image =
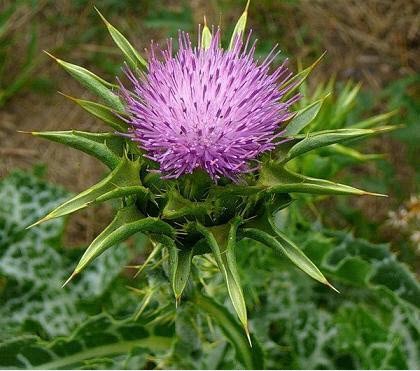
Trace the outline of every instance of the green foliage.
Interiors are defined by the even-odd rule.
[[[107,315],[99,315],[90,319],[84,323],[68,338],[59,337],[50,342],[43,341],[34,336],[24,336],[3,342],[0,346],[0,365],[4,367],[27,368],[57,369],[82,368],[99,369],[103,368],[140,369],[145,367],[147,360],[147,349],[152,349],[156,352],[166,351],[171,345],[171,336],[173,332],[170,327],[163,334],[157,329],[130,321],[115,321]]]
[[[301,89],[304,95],[303,99],[297,104],[301,107],[297,116],[291,121],[292,128],[291,134],[296,135],[301,129],[305,134],[304,138],[292,148],[288,155],[291,159],[294,153],[301,154],[308,149],[310,153],[291,162],[290,166],[294,169],[314,177],[330,178],[335,176],[340,170],[350,165],[362,163],[366,161],[381,159],[381,155],[373,154],[364,154],[348,146],[347,143],[352,143],[377,134],[395,130],[400,127],[393,125],[386,125],[397,112],[395,110],[361,119],[359,115],[355,115],[353,111],[360,93],[360,86],[348,81],[341,90],[335,79],[330,79],[327,83],[318,85],[315,91],[311,94],[307,93],[307,87],[304,83]],[[313,112],[309,126],[305,121],[301,123],[300,116],[305,117],[305,107],[312,108],[307,115]],[[296,118],[298,123],[293,123]]]
[[[0,309],[1,316],[2,338],[10,331],[15,331],[19,328],[34,327],[47,337],[64,334],[88,316],[77,308],[84,301],[89,301],[101,296],[121,270],[121,264],[127,261],[128,255],[124,249],[118,248],[105,254],[90,267],[86,274],[71,290],[60,287],[69,273],[69,255],[64,251],[60,251],[60,241],[63,228],[63,220],[50,221],[44,225],[28,231],[26,227],[47,210],[61,202],[69,194],[61,189],[49,186],[43,181],[33,176],[28,176],[21,172],[15,172],[0,183],[0,195],[3,201],[0,207],[0,276],[2,280],[2,305]]]
[[[108,250],[94,261],[70,287],[59,288],[81,253],[63,248],[60,241],[64,222],[57,218],[28,231],[24,229],[44,212],[69,196],[65,191],[49,185],[35,176],[16,172],[0,182],[0,195],[4,201],[0,208],[1,241],[0,245],[1,319],[0,366],[12,368],[117,368],[136,369],[149,367],[206,369],[265,368],[356,368],[361,369],[418,368],[419,350],[420,285],[411,272],[394,257],[386,245],[376,245],[354,237],[350,233],[325,230],[321,226],[297,223],[294,215],[300,208],[293,206],[275,213],[275,225],[287,226],[287,232],[301,247],[305,254],[332,278],[342,293],[336,294],[319,286],[291,267],[281,255],[247,239],[241,239],[236,248],[236,265],[247,300],[252,344],[250,348],[239,323],[228,309],[215,301],[225,302],[226,288],[214,272],[218,264],[208,255],[195,256],[189,269],[195,282],[201,282],[202,287],[194,287],[188,282],[184,291],[185,299],[176,306],[170,295],[171,272],[160,264],[166,249],[158,248],[143,269],[147,274],[130,281],[118,276],[132,252],[124,245]],[[137,305],[139,315],[135,322],[131,317]],[[128,284],[137,288],[130,290],[124,288]],[[202,295],[202,289],[211,296]]]
[[[274,257],[261,254],[255,248],[241,256],[247,262],[252,256],[256,256],[254,264],[247,263],[251,279],[244,282],[248,290],[255,293],[254,305],[251,311],[255,316],[251,318],[251,324],[268,352],[269,368],[315,368],[382,369],[395,368],[402,369],[418,367],[419,352],[418,327],[420,312],[420,285],[412,273],[395,258],[386,245],[376,245],[354,237],[350,233],[331,231],[309,226],[304,229],[295,229],[294,238],[300,242],[303,249],[322,269],[332,277],[340,290],[341,295],[331,293],[315,288],[313,283],[296,272],[282,269],[273,261]]]
[[[16,172],[0,182],[0,195],[5,200],[0,207],[1,236],[0,241],[0,279],[2,283],[0,295],[3,304],[0,310],[2,332],[0,338],[0,366],[22,368],[34,367],[47,368],[142,368],[153,354],[161,354],[162,360],[174,358],[172,344],[175,340],[171,318],[175,316],[175,305],[169,303],[168,288],[169,276],[156,272],[149,276],[145,289],[152,293],[148,298],[149,309],[141,303],[142,315],[139,321],[133,322],[131,316],[137,304],[137,298],[119,283],[119,274],[128,261],[130,254],[126,246],[121,245],[104,253],[89,266],[81,277],[74,282],[70,288],[60,288],[77,258],[74,251],[62,248],[61,241],[64,224],[62,219],[55,219],[28,231],[25,226],[69,196],[66,191],[49,185],[34,175]],[[216,306],[231,323],[229,335],[242,344],[238,350],[245,354],[248,360],[254,356],[242,335],[240,327],[226,310],[206,298],[207,312]],[[110,315],[122,315],[130,319],[115,319]],[[102,307],[108,308],[107,314],[102,313]]]

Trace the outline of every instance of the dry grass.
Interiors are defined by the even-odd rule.
[[[321,47],[328,51],[333,71],[340,72],[343,77],[350,77],[360,80],[365,80],[371,87],[380,88],[384,83],[419,70],[420,66],[419,54],[420,40],[420,0],[371,0],[367,1],[353,0],[341,0],[335,1],[321,0],[303,1],[308,5],[301,8],[305,24],[320,41]]]

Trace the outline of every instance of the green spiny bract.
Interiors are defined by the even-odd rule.
[[[385,121],[389,114],[370,119],[367,124],[360,123],[344,128],[337,128],[328,121],[317,120],[328,95],[322,97],[301,107],[287,123],[285,134],[289,140],[272,151],[259,156],[259,170],[243,175],[237,183],[223,177],[216,183],[206,172],[199,170],[175,179],[164,179],[158,171],[159,167],[156,162],[144,157],[144,153],[127,137],[121,136],[120,132],[127,132],[128,126],[125,120],[125,107],[117,86],[106,81],[84,68],[53,58],[68,72],[87,88],[101,99],[100,103],[68,97],[73,101],[108,125],[112,130],[102,133],[91,133],[78,131],[38,132],[34,135],[70,146],[95,157],[109,167],[110,173],[102,181],[61,205],[35,224],[69,214],[91,205],[113,199],[121,199],[121,204],[113,221],[89,246],[69,280],[79,273],[101,253],[138,232],[146,234],[155,247],[153,254],[162,249],[167,249],[168,274],[177,304],[181,298],[192,271],[192,260],[195,255],[211,254],[225,281],[231,301],[242,325],[248,333],[246,308],[235,257],[236,243],[243,238],[253,239],[282,253],[312,278],[332,287],[325,277],[296,244],[281,232],[275,222],[275,214],[293,201],[291,194],[298,193],[325,195],[375,195],[365,191],[345,185],[296,173],[291,170],[289,164],[309,152],[323,148],[331,148],[343,142],[364,138],[394,129],[390,126],[370,128],[375,124]],[[147,63],[116,28],[107,21],[102,16],[110,33],[130,67],[139,71],[147,69]],[[299,73],[285,83],[289,88],[288,94],[300,87],[319,60]],[[355,89],[347,89],[340,98],[342,105],[350,105],[357,93]],[[246,21],[247,9],[238,22],[232,40],[243,34]],[[211,31],[205,26],[203,33],[202,47],[207,48],[211,41]],[[311,123],[316,123],[315,130],[311,130]]]

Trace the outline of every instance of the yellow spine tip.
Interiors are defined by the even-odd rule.
[[[65,92],[58,91],[58,95],[59,94],[73,101],[77,101],[77,99],[64,93]]]
[[[43,50],[43,52],[53,59],[57,61],[59,61],[59,59],[52,55],[52,54],[45,50]]]
[[[251,348],[252,348],[253,344],[252,346],[252,342],[249,330],[248,329],[247,325],[244,325],[244,329],[247,337],[247,339]]]
[[[248,0],[246,5],[245,10],[244,12],[247,13],[249,8],[250,2],[250,0]]]
[[[75,270],[70,276],[64,283],[61,287],[62,288],[64,288],[77,274],[77,273]]]
[[[370,196],[381,197],[385,197],[385,198],[389,197],[388,195],[384,194],[369,192],[364,192],[363,195]]]
[[[331,284],[330,284],[327,280],[325,284],[333,290],[339,294],[341,294],[339,290],[337,289]]]
[[[41,219],[30,225],[25,228],[26,230],[27,228],[27,230],[32,228],[50,219],[51,218],[45,217]]]

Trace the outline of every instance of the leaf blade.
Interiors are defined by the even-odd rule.
[[[251,335],[253,345],[253,348],[250,348],[249,344],[242,334],[241,328],[238,323],[225,307],[221,306],[211,298],[196,292],[192,299],[195,304],[202,310],[210,315],[218,324],[226,336],[230,341],[234,347],[237,355],[239,359],[247,369],[264,369],[264,360],[261,348],[258,341]]]
[[[250,0],[247,0],[247,3],[244,11],[238,20],[233,31],[229,45],[228,50],[230,50],[234,47],[235,43],[238,38],[242,38],[245,31],[247,20],[248,13],[248,9],[250,4]]]
[[[77,104],[85,110],[94,116],[98,118],[115,130],[119,132],[126,132],[128,127],[127,123],[121,119],[116,115],[123,115],[123,112],[117,112],[111,108],[107,106],[100,104],[96,102],[85,100],[72,97],[65,94],[61,94],[71,100]]]
[[[82,67],[62,60],[57,58],[46,52],[53,59],[61,66],[72,76],[77,80],[84,86],[101,98],[107,103],[114,109],[118,111],[124,111],[124,106],[119,97],[110,89],[118,89],[118,86],[110,83],[96,75],[90,71]]]
[[[274,231],[276,234],[277,238],[266,232],[258,229],[250,228],[242,229],[243,237],[247,237],[257,241],[277,251],[281,252],[295,264],[300,269],[311,277],[319,282],[334,288],[332,286],[312,261],[291,241],[277,230],[277,227]]]
[[[234,248],[236,245],[236,232],[240,222],[238,217],[231,221],[228,232],[226,237],[226,230],[214,226],[211,231],[197,223],[197,230],[203,235],[211,249],[216,260],[218,266],[224,277],[228,290],[231,301],[241,323],[245,330],[247,336],[250,341],[248,329],[248,324],[246,306],[242,289],[236,265],[236,259],[234,253]]]
[[[178,304],[188,281],[190,275],[193,252],[193,249],[189,249],[181,250],[176,247],[175,243],[171,243],[168,247],[169,248],[171,265],[171,275],[170,277],[172,289],[177,303]]]
[[[64,216],[84,208],[97,201],[97,199],[101,197],[106,200],[111,198],[103,196],[121,187],[136,185],[140,183],[139,173],[140,167],[140,162],[138,161],[133,162],[125,158],[108,176],[98,183],[77,195],[56,208],[40,220],[28,227],[30,228],[48,220]],[[115,196],[119,196],[118,192]]]
[[[109,133],[94,133],[71,130],[69,131],[58,131],[36,132],[32,132],[31,134],[38,137],[49,140],[66,145],[79,150],[96,158],[102,162],[111,169],[115,169],[120,162],[120,157],[106,145],[107,143],[114,142],[117,146],[121,146],[120,150],[122,151],[124,143],[124,139]]]
[[[111,36],[115,43],[122,52],[127,59],[127,61],[130,65],[134,69],[140,66],[147,67],[148,65],[146,61],[129,42],[119,30],[115,28],[112,24],[108,22],[106,18],[101,14],[99,10],[95,7],[95,9],[105,24]]]
[[[292,159],[315,149],[351,140],[360,139],[397,129],[396,126],[387,126],[373,129],[341,129],[316,132],[307,136],[292,147],[288,152],[283,162],[286,162]]]
[[[205,50],[206,50],[211,46],[212,38],[212,34],[208,26],[207,25],[206,18],[204,18],[204,26],[202,31],[201,40],[201,48]]]
[[[310,177],[295,173],[283,167],[283,165],[273,162],[265,163],[261,170],[260,177],[257,184],[265,188],[264,192],[268,194],[287,193],[304,193],[330,195],[364,195],[383,196],[385,195],[369,192],[343,184],[337,183],[322,179]]]
[[[120,209],[113,221],[109,225],[102,233],[98,235],[86,250],[69,279],[66,282],[79,273],[98,256],[111,247],[119,243],[124,241],[129,237],[139,232],[156,233],[160,233],[167,235],[174,236],[174,230],[166,223],[155,217],[146,217],[140,213],[134,204]]]
[[[329,96],[328,95],[321,99],[316,101],[304,108],[296,112],[296,115],[292,119],[285,129],[285,136],[292,136],[297,134],[313,121],[319,112],[325,99]]]

